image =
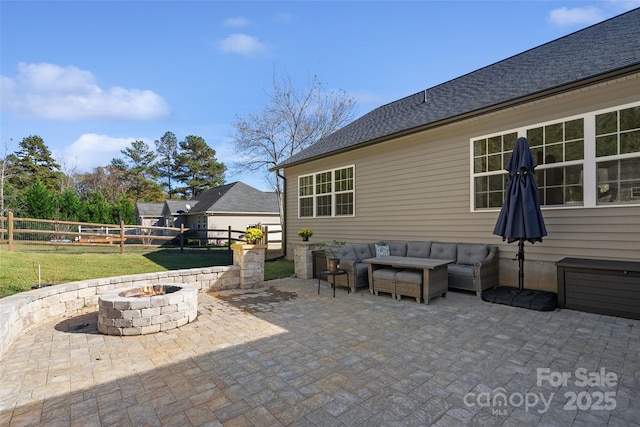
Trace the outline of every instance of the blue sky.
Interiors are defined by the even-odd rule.
[[[181,141],[188,135],[202,136],[216,152],[217,159],[230,166],[238,156],[230,142],[236,117],[260,112],[266,105],[274,73],[290,76],[297,87],[304,88],[315,73],[329,89],[344,90],[358,102],[357,117],[377,107],[457,77],[640,6],[640,1],[352,1],[225,2],[215,1],[0,1],[0,154],[17,150],[19,141],[30,135],[40,135],[65,171],[86,172],[108,163],[134,140],[142,140],[151,145],[169,130]],[[250,176],[228,171],[227,182],[241,181],[263,190],[270,190],[260,173]]]

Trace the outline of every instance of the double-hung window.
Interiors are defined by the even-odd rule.
[[[504,170],[511,155],[515,143],[518,137],[516,131],[485,138],[481,138],[473,140],[473,164],[475,195],[475,208],[499,208],[503,202],[506,180],[506,175]]]
[[[596,204],[640,203],[640,106],[602,113],[595,116],[597,184]]]
[[[321,217],[354,216],[354,166],[347,167],[319,172],[310,175],[306,175],[298,177],[298,195],[299,217]]]
[[[563,207],[578,206],[591,207],[602,205],[640,204],[640,102],[612,109],[597,111],[552,122],[512,130],[493,135],[471,139],[472,175],[472,206],[473,210],[501,208],[504,197],[507,174],[505,169],[517,137],[526,137],[537,165],[535,172],[542,207]]]
[[[581,177],[583,173],[584,153],[584,118],[579,118],[573,120],[563,121],[543,126],[527,129],[526,134],[532,154],[538,165],[536,169],[536,177],[539,189],[540,201],[542,206],[561,205],[583,205],[583,186],[581,182]]]

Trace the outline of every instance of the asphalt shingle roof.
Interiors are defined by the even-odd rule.
[[[208,212],[242,212],[279,213],[279,209],[276,192],[264,192],[241,182],[236,182],[227,184],[208,190],[196,197],[197,203],[193,206],[189,212],[190,214]]]
[[[155,203],[137,202],[136,205],[139,215],[145,217],[161,217],[164,204],[160,203]]]
[[[187,205],[191,208],[198,203],[192,200],[181,200],[183,199],[177,200],[171,199],[165,201],[165,203],[171,213],[175,214],[181,211],[184,212],[188,212]]]
[[[462,76],[378,108],[372,111],[279,164],[274,169],[319,157],[335,151],[347,149],[365,143],[422,127],[453,119],[464,115],[596,78],[603,75],[632,67],[640,68],[640,8],[631,11]]]

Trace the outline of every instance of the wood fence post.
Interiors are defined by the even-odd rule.
[[[180,224],[180,248],[182,254],[184,251],[184,224]]]
[[[124,240],[125,233],[124,224],[124,220],[121,219],[120,222],[120,253],[123,254],[124,254]]]
[[[264,256],[266,261],[268,253],[268,248],[269,234],[268,236],[269,231],[268,226],[262,226],[263,230],[263,237],[262,242],[265,246],[265,252]]]
[[[8,232],[8,244],[9,244],[8,248],[9,252],[13,252],[13,212],[9,210],[8,215],[8,224],[7,222],[8,228],[7,226]]]

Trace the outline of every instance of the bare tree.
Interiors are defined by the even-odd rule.
[[[9,154],[10,147],[13,145],[13,139],[9,139],[9,143],[3,143],[3,152],[0,158],[0,216],[6,215],[8,208],[6,201],[8,195],[5,191],[7,185],[12,175],[12,169],[11,167],[12,159]]]
[[[81,199],[85,200],[91,197],[91,194],[95,192],[101,192],[109,203],[116,203],[119,198],[126,192],[130,184],[127,180],[121,179],[124,173],[112,165],[95,167],[92,172],[90,172],[74,175],[77,182],[77,190]]]
[[[60,166],[60,172],[61,170],[60,180],[59,184],[60,184],[59,192],[62,193],[67,189],[77,190],[77,184],[74,177],[79,174],[78,169],[77,163],[70,166],[63,160],[59,162]]]
[[[268,177],[267,170],[273,167],[342,127],[354,118],[356,105],[355,100],[343,91],[326,91],[318,76],[314,75],[308,87],[304,89],[296,89],[290,77],[280,78],[274,73],[272,92],[268,94],[269,102],[262,112],[251,114],[246,118],[237,117],[234,125],[235,131],[233,142],[236,152],[244,157],[234,165],[239,171],[252,173],[261,171]],[[283,220],[282,192],[283,188],[277,174],[271,176],[267,180],[277,195],[280,202],[280,213]]]

